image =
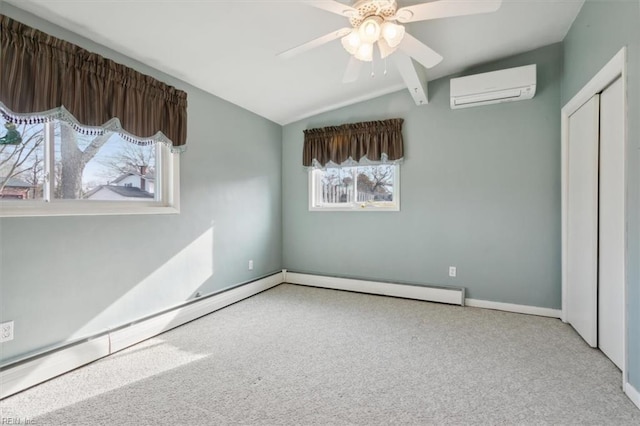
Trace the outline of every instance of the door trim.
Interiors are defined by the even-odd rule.
[[[595,95],[601,92],[610,84],[620,77],[623,85],[624,107],[624,115],[623,119],[624,131],[624,156],[626,165],[628,137],[627,74],[626,66],[627,60],[627,47],[623,47],[561,110],[561,213],[562,261],[562,321],[567,322],[567,283],[568,227],[567,218],[568,206],[568,167],[569,117],[585,103]],[[625,204],[624,208],[625,222],[625,247],[623,248],[624,270],[623,299],[623,361],[622,370],[623,390],[628,382],[627,371],[628,348],[627,343],[628,318],[627,313],[627,288],[628,284],[627,273],[627,242],[628,237],[626,223],[626,208],[627,178],[625,170]]]

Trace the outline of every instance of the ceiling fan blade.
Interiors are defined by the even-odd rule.
[[[349,18],[356,15],[358,12],[355,8],[333,0],[308,0],[304,2],[304,3],[317,8],[325,10],[329,12],[341,15]]]
[[[280,53],[277,56],[281,58],[288,59],[295,56],[334,40],[345,36],[352,32],[353,28],[349,28],[345,27],[320,37],[298,46]]]
[[[358,78],[360,74],[362,68],[363,62],[357,59],[353,56],[351,56],[348,64],[344,74],[342,82],[347,83],[355,82]]]
[[[399,44],[399,49],[416,60],[426,68],[432,68],[443,60],[442,56],[430,48],[414,37],[407,33],[404,34],[403,41]]]
[[[451,17],[494,12],[500,8],[502,0],[441,0],[431,2],[418,4],[413,6],[409,6],[398,9],[395,16],[399,22],[404,23]]]

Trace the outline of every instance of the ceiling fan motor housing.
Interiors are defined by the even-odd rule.
[[[378,16],[385,20],[392,18],[395,14],[397,9],[397,2],[394,0],[357,0],[353,6],[353,8],[357,10],[357,14],[349,17],[351,25],[355,28],[358,28],[369,16]]]

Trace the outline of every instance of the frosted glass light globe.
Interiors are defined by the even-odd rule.
[[[391,47],[395,47],[399,45],[403,38],[405,33],[405,29],[404,26],[395,24],[391,22],[385,22],[382,26],[382,36],[387,43]]]
[[[381,33],[380,18],[375,16],[373,16],[368,18],[363,22],[359,28],[359,33],[361,40],[367,43],[372,43],[376,42],[379,38]]]
[[[362,61],[366,61],[368,62],[372,61],[373,57],[373,45],[369,43],[365,43],[361,44],[357,51],[355,55],[356,58]]]

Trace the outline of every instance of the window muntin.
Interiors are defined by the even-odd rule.
[[[309,176],[310,186],[309,196],[310,200],[310,210],[325,211],[333,210],[358,211],[365,210],[398,211],[400,206],[399,193],[399,164],[379,164],[348,167],[328,167],[324,169],[312,169]]]
[[[0,216],[37,216],[46,215],[176,213],[178,206],[178,156],[164,143],[150,141],[140,144],[129,142],[116,132],[97,132],[92,136],[75,131],[72,126],[61,120],[52,120],[42,124],[18,124],[17,129],[22,137],[22,143],[15,145],[0,145]],[[0,114],[0,135],[8,120]]]

